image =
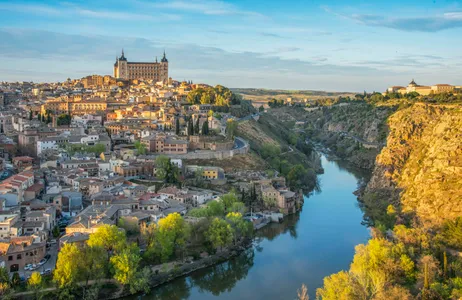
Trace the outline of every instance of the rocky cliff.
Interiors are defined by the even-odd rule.
[[[397,112],[388,118],[389,133],[386,146],[377,157],[375,169],[365,192],[379,193],[382,197],[388,196],[393,201],[400,206],[403,213],[414,213],[423,221],[436,225],[449,218],[462,216],[462,107],[455,105],[430,105],[417,103],[410,107]]]
[[[327,107],[322,107],[308,108],[304,117],[306,121],[305,129],[310,139],[320,143],[332,150],[336,155],[358,167],[372,170],[374,167],[375,159],[384,144],[387,133],[386,121],[388,117],[395,111],[396,107],[388,106],[375,106],[362,102],[343,103]]]

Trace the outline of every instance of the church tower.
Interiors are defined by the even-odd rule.
[[[161,59],[160,66],[161,69],[160,74],[160,79],[165,83],[169,82],[168,81],[168,60],[167,60],[165,51],[164,49],[163,58]]]
[[[114,76],[115,78],[128,79],[129,77],[128,70],[128,66],[127,59],[125,58],[123,49],[122,48],[122,53],[120,57],[118,58],[116,58],[116,62],[114,66]]]

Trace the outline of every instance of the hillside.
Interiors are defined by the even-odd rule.
[[[388,119],[389,133],[386,146],[377,158],[376,165],[372,178],[366,191],[390,196],[391,201],[401,205],[403,213],[415,213],[421,220],[435,224],[440,224],[446,219],[451,219],[462,215],[462,147],[461,143],[462,131],[462,108],[459,106],[418,104],[411,107],[398,111]]]
[[[269,172],[278,172],[287,178],[289,185],[293,188],[302,188],[306,191],[310,191],[317,186],[316,174],[322,171],[319,155],[308,145],[305,142],[305,136],[295,133],[290,125],[267,114],[264,114],[256,121],[252,119],[240,122],[237,129],[237,135],[242,137],[249,141],[252,151],[258,153],[266,162],[266,167]]]
[[[371,105],[357,100],[357,102],[345,103],[337,105],[310,108],[294,107],[284,107],[276,109],[272,109],[268,112],[273,118],[281,121],[288,126],[292,127],[294,131],[303,132],[308,139],[315,143],[319,143],[330,150],[336,155],[349,162],[353,165],[365,169],[373,170],[376,157],[380,151],[385,141],[387,133],[386,118],[395,111],[396,106],[377,106]]]

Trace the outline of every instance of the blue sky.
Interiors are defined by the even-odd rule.
[[[170,64],[170,74],[174,79],[225,85],[231,87],[248,87],[345,91],[383,91],[388,85],[405,85],[413,78],[420,84],[449,83],[462,85],[462,1],[427,0],[413,1],[360,1],[354,0],[332,1],[245,1],[189,0],[159,1],[137,0],[87,1],[8,1],[0,0],[0,81],[25,80],[42,81],[62,81],[69,77],[77,78],[92,74],[111,74],[116,55],[124,48],[127,59],[134,61],[154,60],[165,48]]]

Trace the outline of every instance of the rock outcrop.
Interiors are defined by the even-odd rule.
[[[375,169],[365,192],[377,192],[383,196],[387,195],[400,206],[403,213],[415,213],[418,218],[427,223],[438,225],[447,219],[451,219],[462,215],[462,107],[457,105],[431,105],[417,103],[410,107],[397,112],[388,118],[389,133],[386,146],[377,157]]]

